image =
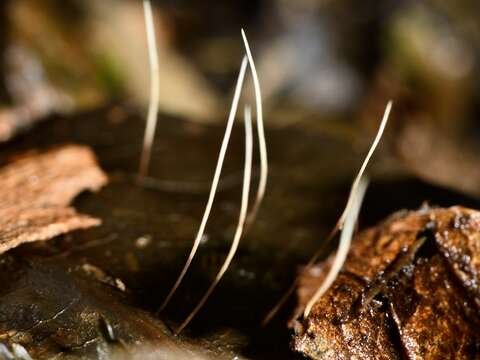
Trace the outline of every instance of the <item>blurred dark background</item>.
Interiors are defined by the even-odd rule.
[[[287,0],[250,1],[153,1],[159,51],[161,87],[160,110],[192,122],[222,122],[228,108],[234,82],[243,53],[240,29],[245,27],[254,54],[262,86],[266,122],[269,127],[300,127],[309,131],[327,133],[361,149],[375,131],[386,101],[391,98],[395,101],[393,123],[387,135],[387,153],[396,160],[394,165],[384,167],[382,171],[397,173],[405,170],[429,181],[475,195],[480,194],[480,174],[475,165],[479,127],[476,119],[479,113],[480,4],[473,0],[456,1],[436,0],[415,1]],[[26,125],[53,112],[83,111],[121,100],[145,106],[148,100],[149,75],[142,2],[138,0],[17,0],[1,2],[1,15],[0,139],[7,139],[13,135],[6,130],[5,120]],[[245,98],[250,99],[251,87],[247,82]]]
[[[415,111],[428,111],[429,116],[435,117],[439,127],[463,128],[475,117],[479,95],[477,81],[480,40],[480,4],[476,1],[394,1],[304,0],[292,1],[278,0],[258,1],[154,1],[162,81],[161,107],[163,111],[179,114],[190,120],[212,121],[223,115],[243,52],[239,29],[244,27],[250,39],[261,78],[268,123],[283,126],[301,121],[315,122],[356,113],[373,101],[383,104],[388,97],[408,101],[412,110],[415,102]],[[67,96],[76,109],[97,106],[114,98],[130,99],[145,102],[148,94],[148,68],[142,2],[138,0],[66,0],[6,0],[1,4],[2,28],[1,37],[2,55],[2,103],[18,102],[13,76],[20,75],[21,60],[39,68],[31,69],[30,80],[41,73],[50,84]]]

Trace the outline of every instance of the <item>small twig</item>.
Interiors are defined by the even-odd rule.
[[[236,252],[244,229],[248,207],[249,193],[251,178],[252,157],[253,149],[252,138],[251,109],[247,105],[245,108],[245,153],[244,176],[242,190],[241,206],[240,211],[239,218],[230,250],[223,264],[212,283],[205,294],[193,310],[175,332],[178,335],[188,324],[203,306],[227,270]]]
[[[159,309],[158,312],[160,312],[166,307],[182,281],[189,268],[199,246],[205,230],[206,225],[213,203],[219,182],[224,160],[226,153],[237,110],[246,70],[247,63],[247,59],[245,56],[242,61],[238,78],[230,111],[224,136],[221,147],[209,196],[203,217],[193,245],[187,260],[179,276],[174,285]]]
[[[151,4],[150,0],[144,0],[143,3],[146,27],[150,72],[151,77],[150,90],[150,98],[145,132],[140,162],[139,171],[140,178],[148,175],[152,147],[157,123],[159,104],[160,85],[158,56],[152,10]]]

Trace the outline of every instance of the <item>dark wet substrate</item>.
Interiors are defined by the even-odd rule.
[[[164,313],[157,317],[153,314],[169,290],[185,261],[202,215],[223,131],[223,126],[203,126],[161,116],[154,150],[151,175],[154,180],[147,186],[140,186],[135,179],[143,131],[143,121],[135,111],[117,107],[114,112],[109,108],[69,118],[50,119],[12,143],[2,146],[1,156],[3,163],[11,154],[66,143],[86,144],[93,148],[103,169],[110,174],[110,184],[97,194],[81,194],[74,205],[82,212],[101,218],[104,222],[101,227],[60,237],[49,242],[26,245],[0,257],[2,287],[0,291],[0,341],[9,345],[20,344],[36,358],[93,358],[108,359],[115,352],[123,352],[148,344],[158,349],[173,349],[179,357],[186,356],[182,347],[216,359],[222,354],[229,358],[236,354],[254,359],[296,359],[289,347],[290,336],[284,323],[292,306],[287,307],[275,321],[263,329],[258,326],[261,319],[293,279],[297,266],[306,260],[325,235],[342,209],[351,179],[361,161],[362,154],[353,153],[349,144],[325,136],[292,129],[267,130],[271,167],[267,196],[254,226],[244,239],[230,269],[206,305],[183,334],[186,338],[174,339],[168,329],[184,319],[203,294],[226,256],[238,214],[243,153],[242,127],[236,128],[224,170],[224,179],[207,228],[207,235],[184,282]],[[418,207],[424,199],[440,205],[460,204],[477,207],[478,203],[442,189],[435,188],[413,179],[373,180],[364,207],[361,224],[369,224],[402,207]]]

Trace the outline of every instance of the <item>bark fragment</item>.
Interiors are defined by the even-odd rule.
[[[86,215],[79,214],[68,205],[78,194],[85,190],[96,191],[106,183],[107,177],[97,165],[94,155],[87,147],[72,145],[68,145],[40,154],[28,154],[3,167],[0,172],[0,254],[23,243],[50,239],[56,236],[73,230],[86,228],[100,224],[100,220]]]

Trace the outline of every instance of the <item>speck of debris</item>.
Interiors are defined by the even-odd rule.
[[[206,244],[209,240],[209,235],[207,234],[203,234],[200,241],[201,244]]]
[[[118,278],[115,278],[107,274],[103,270],[96,266],[88,263],[86,263],[81,266],[81,268],[87,275],[92,277],[98,281],[116,288],[124,293],[126,291],[126,287],[122,280]]]
[[[152,239],[151,235],[145,235],[140,237],[135,240],[135,246],[140,249],[142,249],[148,246],[150,243]]]

